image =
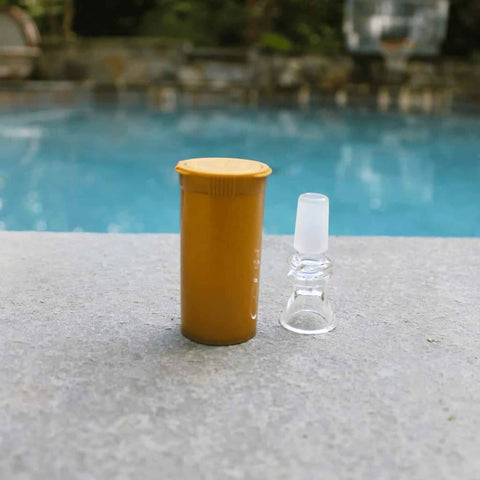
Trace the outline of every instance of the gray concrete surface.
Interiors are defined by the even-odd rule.
[[[290,252],[289,237],[267,237],[264,244],[258,336],[249,342],[234,347],[205,347],[184,339],[179,332],[179,284],[178,237],[174,235],[124,235],[0,233],[0,479],[46,479],[390,479],[480,479],[480,297],[480,239],[331,238],[331,256],[337,266],[331,292],[338,316],[338,330],[325,336],[307,337],[293,334],[279,327],[278,318],[289,293],[285,260]]]

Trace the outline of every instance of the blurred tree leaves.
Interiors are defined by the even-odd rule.
[[[27,10],[31,16],[37,20],[45,16],[54,15],[63,15],[65,4],[65,0],[0,0],[0,8],[3,8],[11,6],[18,6]]]
[[[264,49],[273,51],[282,52],[289,52],[293,50],[293,46],[290,40],[286,37],[282,35],[270,32],[261,34],[259,41],[259,46]]]
[[[141,35],[188,39],[199,45],[241,45],[245,43],[244,34],[246,25],[247,13],[244,0],[157,0],[154,7],[146,13],[137,33]]]
[[[342,51],[344,43],[342,30],[343,10],[343,0],[276,0],[273,15],[273,30],[289,39],[295,50],[306,52],[311,52],[329,54],[336,54]]]
[[[343,41],[342,27],[343,0],[157,0],[154,8],[145,14],[144,20],[140,25],[138,33],[146,35],[188,38],[199,45],[235,45],[256,44],[264,48],[281,51],[304,50],[326,53],[337,53],[342,49]]]
[[[0,7],[16,5],[26,8],[34,18],[43,34],[69,37],[72,30],[80,36],[126,36],[133,35],[187,39],[198,46],[235,46],[256,45],[269,50],[285,52],[309,52],[333,55],[343,51],[344,47],[342,24],[344,0],[0,0]],[[480,0],[450,0],[451,4],[448,30],[443,52],[454,55],[470,55],[480,50]]]

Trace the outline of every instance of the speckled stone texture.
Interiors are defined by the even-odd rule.
[[[0,233],[0,479],[11,479],[306,479],[480,479],[480,239],[331,238],[331,255],[336,267],[330,292],[338,315],[338,328],[333,333],[314,337],[296,335],[281,328],[277,320],[291,290],[286,275],[291,237],[267,237],[264,242],[258,335],[251,341],[234,347],[206,347],[184,339],[179,332],[179,240],[177,235],[119,235],[24,233]]]

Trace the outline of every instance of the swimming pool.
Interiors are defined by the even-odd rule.
[[[114,232],[177,232],[179,228],[179,188],[174,166],[179,159],[206,156],[230,156],[254,159],[268,163],[274,169],[267,186],[264,232],[274,234],[293,233],[297,195],[310,190],[329,195],[331,203],[331,233],[341,235],[472,236],[480,236],[480,118],[475,116],[405,116],[357,110],[318,110],[302,111],[279,109],[222,108],[161,112],[140,108],[85,106],[80,108],[6,112],[0,113],[0,229],[26,230]]]

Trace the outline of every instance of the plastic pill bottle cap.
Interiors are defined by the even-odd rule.
[[[192,192],[203,193],[215,196],[230,196],[256,194],[262,191],[267,177],[272,171],[270,167],[264,163],[252,160],[233,158],[197,158],[179,161],[175,169],[180,175],[180,182],[184,190]]]

